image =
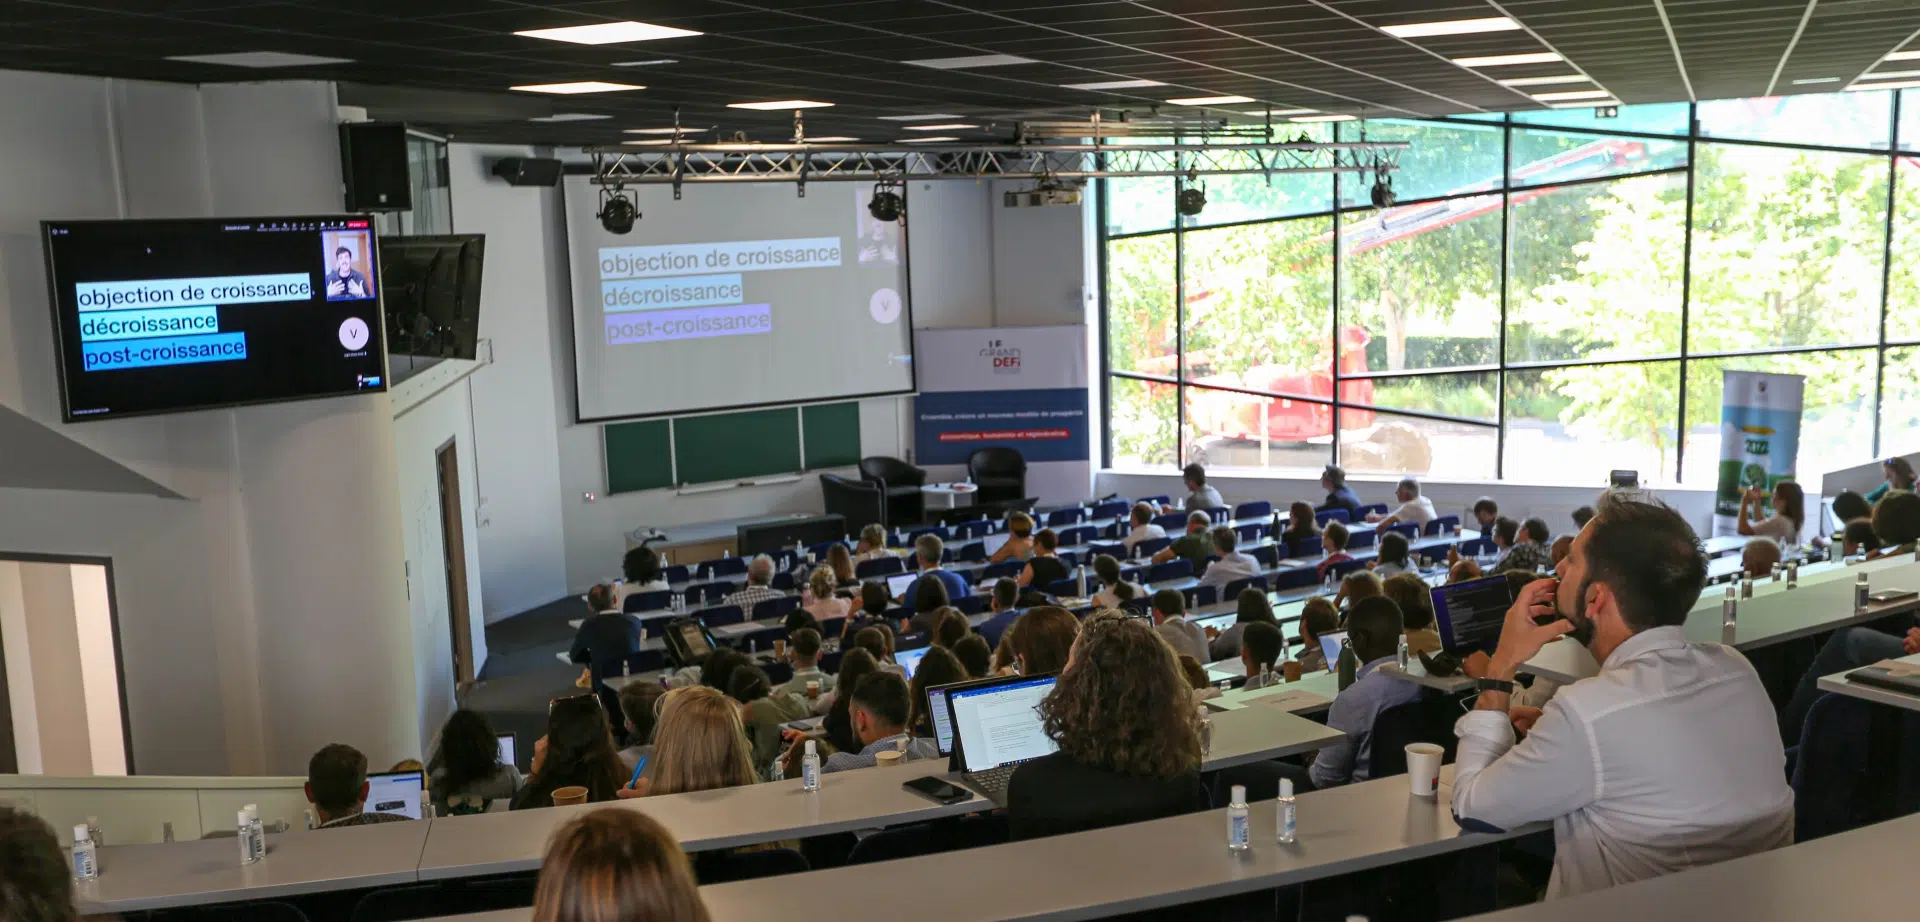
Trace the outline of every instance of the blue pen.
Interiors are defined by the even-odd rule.
[[[634,771],[627,788],[633,788],[637,783],[640,778],[649,757],[643,755],[638,760]]]

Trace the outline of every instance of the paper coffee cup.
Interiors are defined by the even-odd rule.
[[[884,768],[896,767],[902,764],[904,753],[897,750],[884,750],[875,754],[877,767]]]
[[[787,642],[783,639],[777,639],[773,641],[773,648],[776,658],[785,659]]]
[[[1444,752],[1441,746],[1429,743],[1413,743],[1405,746],[1405,755],[1411,792],[1414,796],[1427,797],[1435,796]]]
[[[821,684],[819,680],[808,680],[806,684],[806,693],[809,698],[817,698],[820,692]]]
[[[587,788],[580,786],[566,786],[554,790],[551,795],[552,801],[555,806],[561,806],[583,804],[587,802],[589,793]]]
[[[1289,683],[1301,681],[1302,676],[1302,668],[1299,662],[1292,660],[1288,660],[1283,665],[1282,669],[1284,680]]]

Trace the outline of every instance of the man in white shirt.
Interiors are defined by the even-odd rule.
[[[1203,665],[1208,661],[1206,636],[1200,627],[1184,618],[1184,597],[1178,590],[1162,589],[1152,595],[1151,607],[1156,631],[1172,648],[1177,655],[1182,654],[1190,655]]]
[[[1209,564],[1198,582],[1199,586],[1223,587],[1230,582],[1259,575],[1260,571],[1259,563],[1250,556],[1237,551],[1237,536],[1233,529],[1227,526],[1217,526],[1211,531],[1212,546],[1219,559]]]
[[[1421,495],[1421,487],[1417,480],[1409,477],[1399,481],[1395,495],[1400,505],[1386,516],[1382,517],[1375,513],[1367,515],[1368,522],[1376,523],[1376,533],[1382,533],[1395,524],[1409,524],[1423,527],[1437,516],[1431,500]]]
[[[1455,724],[1459,741],[1452,809],[1463,824],[1507,828],[1551,819],[1557,846],[1548,898],[1565,897],[1790,845],[1793,840],[1793,796],[1783,773],[1784,755],[1769,698],[1750,664],[1730,647],[1686,642],[1682,626],[1706,581],[1706,557],[1690,526],[1670,508],[1611,493],[1576,539],[1559,578],[1530,582],[1509,611],[1475,708]],[[1543,710],[1511,706],[1512,680],[1517,668],[1562,634],[1584,644],[1602,666],[1599,675],[1562,687]],[[1516,727],[1529,735],[1516,745]]]
[[[772,559],[766,555],[758,555],[750,561],[747,572],[747,586],[727,596],[724,604],[739,606],[746,617],[752,619],[755,605],[762,602],[783,597],[784,593],[770,587],[775,568]]]
[[[1134,546],[1142,541],[1161,539],[1167,537],[1163,528],[1151,521],[1155,513],[1152,506],[1144,502],[1133,505],[1130,514],[1131,531],[1122,540],[1122,544],[1131,553]]]

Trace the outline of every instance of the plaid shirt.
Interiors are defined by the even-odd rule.
[[[1548,549],[1530,541],[1514,543],[1495,564],[1489,574],[1495,574],[1513,570],[1519,570],[1532,573],[1541,568],[1550,568],[1551,563]]]
[[[785,593],[763,585],[750,584],[744,588],[725,597],[724,604],[739,606],[747,618],[752,619],[754,607],[762,602],[784,597]]]

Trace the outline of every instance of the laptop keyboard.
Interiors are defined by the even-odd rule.
[[[967,780],[977,786],[983,793],[994,794],[1004,793],[1008,782],[1018,764],[1008,764],[978,772],[968,772],[965,776]]]

